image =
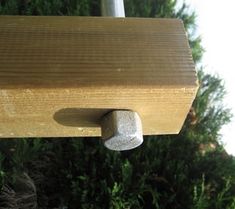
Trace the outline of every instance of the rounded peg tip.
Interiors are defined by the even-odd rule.
[[[101,123],[102,141],[103,139],[104,144],[108,149],[113,150],[120,151],[129,150],[137,147],[142,144],[143,140],[143,137],[141,120],[138,114],[135,112],[127,110],[115,110],[103,116]]]

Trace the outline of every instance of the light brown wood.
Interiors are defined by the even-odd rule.
[[[0,137],[25,137],[100,136],[99,120],[104,114],[114,109],[130,109],[139,113],[142,120],[144,134],[174,134],[179,132],[197,91],[197,79],[191,54],[182,22],[176,19],[113,18],[83,17],[35,17],[13,16],[0,16]]]

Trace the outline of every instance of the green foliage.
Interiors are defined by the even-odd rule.
[[[230,121],[231,116],[232,117],[230,110],[228,108],[224,107],[222,102],[225,94],[226,93],[221,79],[215,76],[208,75],[210,74],[205,75],[201,69],[198,73],[200,88],[197,94],[197,98],[194,102],[193,109],[197,118],[197,123],[193,127],[189,134],[194,134],[198,139],[204,141],[206,136],[207,141],[215,141],[219,139],[219,132],[222,126]],[[200,135],[200,138],[197,136]]]
[[[0,192],[1,190],[1,189],[4,183],[4,178],[5,174],[3,170],[2,163],[4,159],[4,157],[0,152]]]
[[[216,200],[217,201],[214,201],[213,207],[209,207],[210,205],[210,201],[213,202],[210,200],[211,196],[207,194],[212,191],[209,190],[211,190],[210,185],[207,185],[207,189],[205,183],[205,178],[203,174],[201,185],[197,186],[195,186],[194,191],[194,204],[192,208],[195,209],[203,209],[210,208],[219,209],[223,208],[228,209],[234,209],[235,203],[234,205],[235,197],[227,194],[230,190],[232,186],[231,179],[231,177],[225,179],[225,185],[223,189],[215,196]]]
[[[123,152],[113,152],[105,149],[98,138],[24,139],[0,140],[0,208],[17,208],[19,197],[25,198],[25,194],[29,197],[35,197],[35,186],[37,193],[37,204],[39,209],[56,208],[70,208],[99,209],[111,208],[115,209],[128,208],[143,208],[180,209],[184,208],[201,209],[235,209],[235,159],[227,154],[220,142],[219,132],[222,126],[230,121],[231,113],[221,102],[225,93],[222,81],[217,77],[204,74],[202,70],[198,70],[200,88],[182,130],[179,135],[169,136],[147,136],[142,146],[134,150]],[[100,15],[100,1],[84,0],[0,0],[0,14],[43,15]],[[186,4],[175,10],[177,0],[125,0],[126,15],[131,16],[160,18],[165,17],[179,18],[183,20],[187,33],[195,62],[199,62],[203,54],[200,37],[195,37],[195,13],[190,13]],[[31,209],[35,202],[35,198],[31,199]]]
[[[100,14],[100,5],[98,0],[94,1],[90,0],[46,0],[48,1],[42,0],[18,0],[20,1],[14,0],[1,0],[0,3],[0,14],[9,15],[14,15],[18,14],[23,15],[74,15],[85,16],[93,14],[94,15],[99,16]]]
[[[40,145],[36,152],[31,152],[31,160],[27,157],[28,153],[18,155],[21,160],[20,165],[17,165],[15,160],[10,160],[16,157],[15,152],[3,159],[4,170],[10,171],[14,166],[14,179],[27,172],[34,182],[37,189],[37,196],[39,208],[49,208],[60,207],[77,208],[78,204],[81,208],[172,208],[176,209],[185,208],[216,208],[227,208],[234,203],[234,184],[235,174],[232,172],[235,168],[234,158],[227,155],[220,147],[212,152],[209,152],[204,155],[200,154],[199,146],[200,142],[190,140],[181,135],[172,138],[168,136],[156,137],[147,137],[143,145],[135,150],[124,152],[113,152],[105,149],[98,139],[60,139],[40,140]],[[14,181],[8,177],[4,184],[14,185]],[[22,150],[29,150],[27,146],[23,141],[20,146]],[[12,140],[12,145],[19,144],[19,140]],[[29,140],[30,146],[33,146],[33,140]],[[8,142],[3,140],[1,143]],[[24,166],[22,170],[22,163]]]
[[[203,57],[204,49],[201,44],[201,37],[199,36],[195,38],[194,39],[192,35],[189,39],[189,44],[191,48],[192,52],[192,55],[195,62],[198,63],[200,60],[201,62],[202,55]]]
[[[192,208],[195,209],[204,209],[208,208],[208,201],[207,197],[205,193],[205,177],[203,174],[202,179],[202,181],[200,186],[199,187],[197,186],[194,187],[194,204]]]
[[[0,15],[7,15],[5,14],[17,15],[18,13],[18,5],[16,0],[7,0],[5,1],[0,1]]]

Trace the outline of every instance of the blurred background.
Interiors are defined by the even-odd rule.
[[[55,208],[61,209],[72,208],[103,208],[119,209],[123,208],[200,209],[208,208],[213,209],[235,209],[235,159],[233,155],[232,145],[224,146],[233,141],[232,126],[226,126],[232,119],[233,106],[232,97],[232,69],[235,65],[232,61],[232,54],[234,47],[232,26],[234,2],[227,0],[217,3],[213,1],[189,0],[185,2],[173,0],[124,0],[127,17],[179,18],[183,20],[188,36],[199,79],[200,88],[180,134],[176,135],[154,136],[146,136],[143,145],[131,151],[115,152],[106,149],[98,138],[22,139],[0,139],[0,209],[31,209],[38,208],[42,209]],[[0,15],[57,15],[100,16],[100,0],[0,0]],[[225,97],[227,88],[230,96]]]
[[[195,11],[196,17],[196,34],[201,36],[201,44],[204,48],[204,52],[202,60],[197,64],[203,66],[203,70],[211,74],[216,75],[223,79],[224,87],[225,85],[226,94],[224,100],[223,105],[231,109],[234,116],[235,110],[235,97],[234,84],[235,72],[234,74],[235,64],[233,58],[235,43],[234,36],[235,38],[235,29],[233,25],[235,18],[235,13],[232,11],[235,6],[235,1],[231,0],[226,0],[222,3],[218,1],[209,0],[205,1],[201,0],[187,0],[186,2],[189,7],[189,11]],[[235,122],[233,118],[230,123],[222,127],[221,133],[222,135],[222,140],[225,146],[226,151],[231,154],[235,155],[235,141],[233,137],[235,133]],[[185,2],[181,0],[176,3],[179,7]]]

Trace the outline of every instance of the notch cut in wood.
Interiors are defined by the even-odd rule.
[[[53,137],[76,136],[101,136],[100,120],[104,114],[117,109],[137,111],[142,120],[144,135],[161,134],[174,134],[179,132],[195,96],[198,87],[195,69],[183,24],[180,20],[174,19],[118,18],[90,17],[36,17],[14,16],[0,16],[0,137]]]

